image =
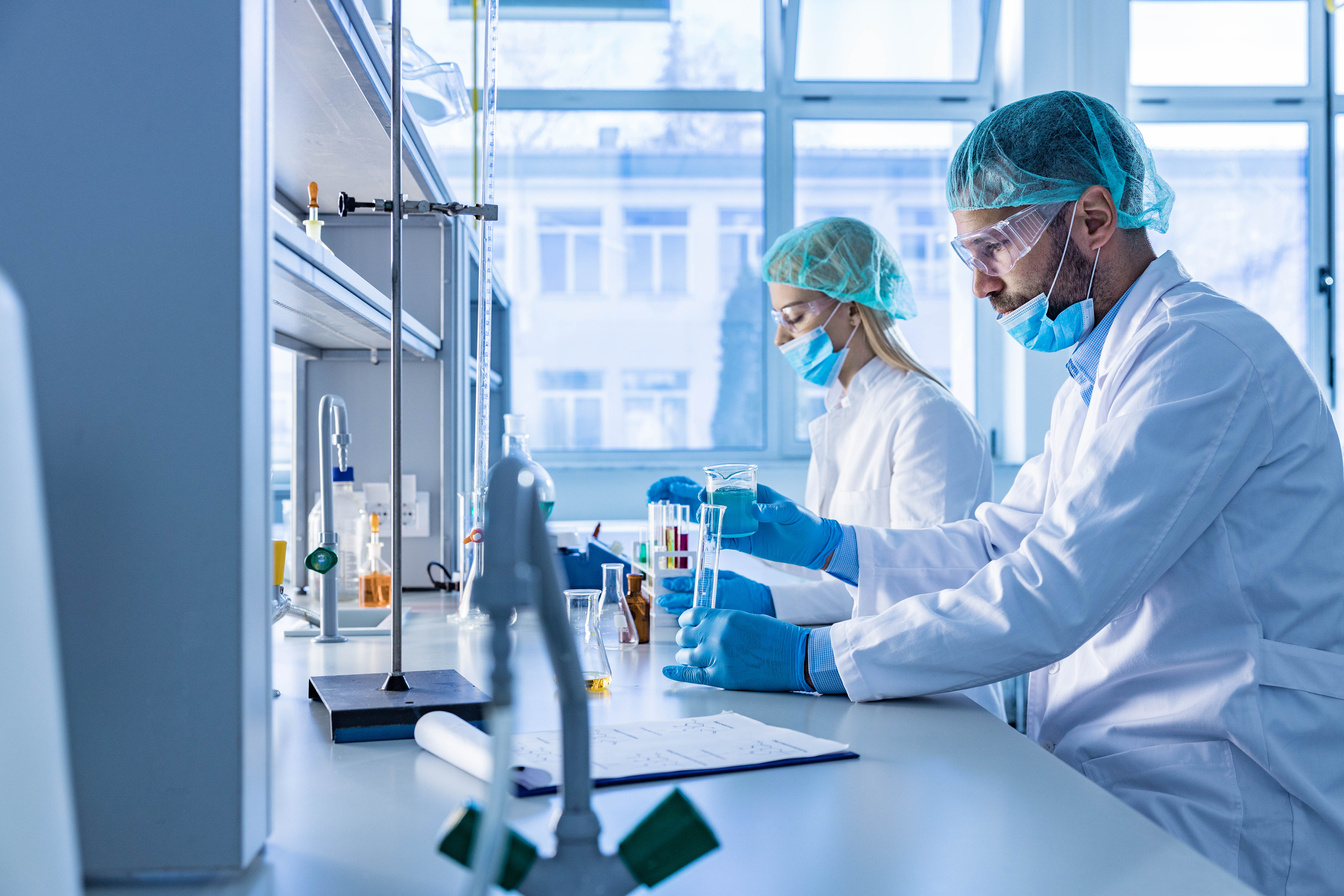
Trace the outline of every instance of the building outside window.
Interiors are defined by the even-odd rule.
[[[602,372],[595,370],[545,370],[537,375],[537,391],[540,426],[535,438],[534,448],[560,450],[591,449],[602,446],[603,418]]]
[[[625,431],[624,440],[629,447],[645,449],[680,449],[686,446],[687,401],[690,373],[686,370],[635,369],[622,372],[622,426]]]
[[[601,235],[602,213],[600,209],[569,209],[543,208],[537,210],[538,255],[540,286],[541,293],[556,295],[595,295],[601,292]]]
[[[687,209],[625,208],[624,213],[626,265],[626,292],[632,295],[680,296],[685,294],[687,287]]]

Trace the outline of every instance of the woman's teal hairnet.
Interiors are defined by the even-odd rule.
[[[1137,127],[1106,102],[1075,91],[1059,91],[1020,100],[998,109],[980,122],[958,148],[950,165],[947,182],[947,198],[949,210],[1015,207],[1076,200],[1090,186],[1099,185],[1109,188],[1118,210],[1118,224],[1121,229],[1148,228],[1166,232],[1175,195],[1168,184],[1157,174],[1154,161]]]
[[[911,286],[894,248],[874,227],[852,218],[828,217],[795,228],[778,238],[762,260],[763,280],[819,291],[837,300],[857,302],[902,319],[914,318],[916,309]]]

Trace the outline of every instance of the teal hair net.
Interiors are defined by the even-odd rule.
[[[1120,229],[1148,228],[1166,232],[1175,194],[1156,171],[1154,161],[1137,127],[1104,101],[1075,91],[1059,91],[1020,100],[998,109],[980,122],[958,148],[950,164],[947,182],[947,202],[950,210],[1014,207],[1077,200],[1091,185],[1107,186],[1117,207]]]
[[[910,282],[893,247],[874,227],[852,218],[828,217],[795,228],[777,239],[763,259],[762,268],[764,280],[819,291],[839,301],[855,302],[886,312],[897,318],[910,319],[917,314]]]

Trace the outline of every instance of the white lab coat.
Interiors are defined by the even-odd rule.
[[[1344,871],[1344,462],[1328,405],[1308,370],[1265,319],[1193,281],[1169,252],[1147,267],[1122,305],[1104,346],[1090,408],[1071,380],[1057,394],[1044,453],[1025,464],[1002,504],[983,504],[972,519],[920,531],[857,530],[861,595],[880,615],[837,623],[831,630],[838,668],[851,698],[868,700],[945,691],[1031,671],[1027,733],[1046,749],[1262,892],[1297,896],[1340,892]]]
[[[846,524],[896,528],[920,528],[968,518],[978,505],[992,498],[992,463],[987,440],[976,420],[946,391],[923,376],[901,371],[875,357],[854,374],[847,388],[836,381],[827,395],[827,412],[809,425],[812,449],[805,499],[806,506],[817,514]],[[830,623],[863,613],[862,606],[856,608],[855,591],[833,577],[814,574],[816,578],[799,577],[797,582],[770,586],[777,617],[798,624]],[[1005,717],[1001,684],[997,682],[968,690],[967,695],[1001,719]]]

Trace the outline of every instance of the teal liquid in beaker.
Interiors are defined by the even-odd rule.
[[[725,507],[722,526],[722,537],[733,538],[749,536],[757,531],[759,524],[757,519],[751,514],[750,509],[756,500],[755,489],[749,488],[722,486],[710,493],[709,498],[710,503]]]
[[[554,501],[546,501],[544,500],[539,502],[542,509],[547,519],[550,516],[554,505]]]

